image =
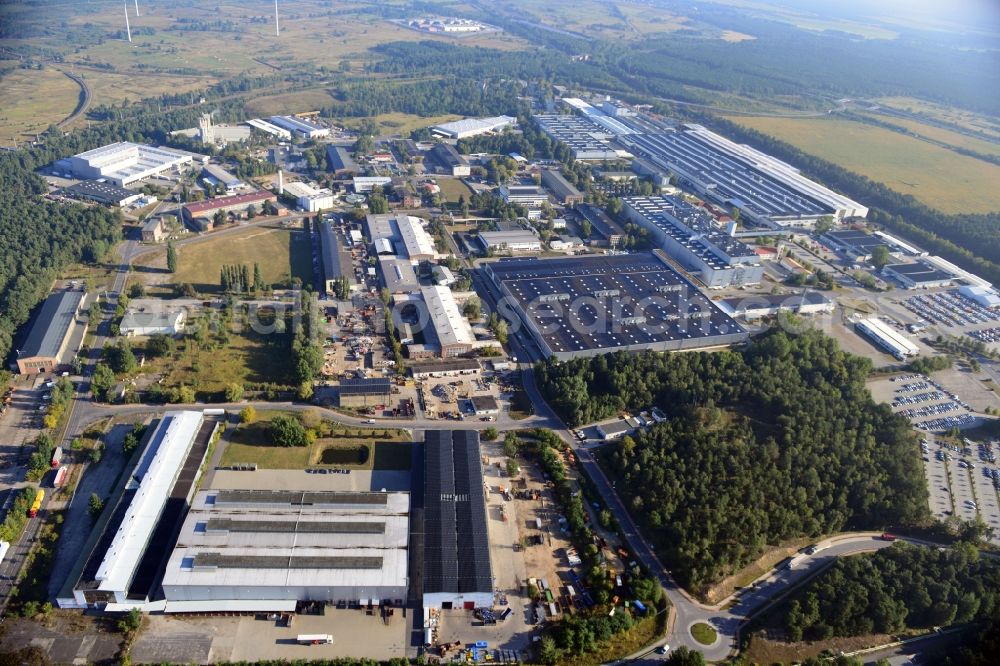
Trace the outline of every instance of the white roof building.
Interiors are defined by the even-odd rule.
[[[128,142],[116,142],[69,157],[69,164],[75,177],[87,179],[102,179],[120,187],[125,187],[190,163],[194,160],[195,154],[161,147],[156,147]],[[209,158],[198,155],[203,161]]]
[[[296,197],[297,205],[302,211],[314,212],[334,207],[334,195],[330,190],[323,188],[316,188],[306,183],[297,181],[283,184],[284,192]]]
[[[475,336],[469,323],[459,309],[452,292],[448,287],[440,286],[426,286],[419,289],[427,309],[427,314],[441,349],[441,353],[443,357],[460,355],[471,350],[475,342]]]
[[[408,256],[412,261],[432,260],[438,256],[433,239],[423,226],[423,220],[418,217],[406,215],[398,215],[395,219]]]
[[[172,489],[204,420],[204,413],[195,411],[171,411],[164,414],[149,442],[129,484],[135,492],[94,577],[98,590],[105,593],[117,603],[126,603],[127,592]],[[81,605],[86,605],[83,590],[76,590],[74,594]]]
[[[167,564],[162,586],[167,599],[166,612],[183,611],[195,602],[201,611],[223,610],[237,603],[256,602],[258,608],[275,610],[297,600],[311,600],[333,603],[344,601],[378,604],[382,600],[395,602],[407,599],[408,579],[409,498],[407,493],[241,490],[208,490],[197,493]]]
[[[280,138],[289,139],[291,138],[291,132],[272,123],[262,119],[251,119],[246,122],[251,127]]]
[[[497,130],[509,126],[516,125],[517,119],[513,117],[501,115],[496,117],[477,119],[467,119],[440,124],[431,127],[432,132],[449,138],[458,139],[465,138]]]
[[[353,178],[352,181],[355,192],[361,193],[371,192],[375,186],[383,187],[392,183],[392,178],[385,176],[359,176]]]
[[[311,121],[301,118],[293,116],[270,116],[270,122],[277,126],[298,134],[307,138],[315,138],[329,136],[330,129]]]
[[[881,319],[874,317],[860,320],[855,324],[857,330],[883,349],[900,360],[909,357],[919,355],[919,347],[907,337],[894,329]]]

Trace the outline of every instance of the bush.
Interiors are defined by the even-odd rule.
[[[269,430],[272,440],[276,445],[285,447],[300,446],[306,446],[309,442],[307,432],[300,420],[292,416],[280,415],[272,419],[270,425]]]
[[[482,435],[482,439],[486,441],[495,441],[499,435],[498,431],[495,427],[491,426],[483,431]]]
[[[256,409],[252,406],[248,406],[239,412],[240,422],[244,424],[250,424],[254,423],[257,419],[257,413]]]

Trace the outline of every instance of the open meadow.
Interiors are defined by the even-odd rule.
[[[177,284],[190,283],[200,292],[211,293],[220,291],[220,272],[224,264],[247,265],[252,272],[255,262],[260,265],[264,281],[273,286],[279,286],[298,276],[304,283],[310,283],[312,278],[312,249],[310,236],[299,229],[294,230],[267,226],[254,226],[235,233],[178,248],[178,269],[172,279]]]
[[[986,155],[1000,156],[1000,139],[996,142],[975,137],[918,121],[874,114],[863,114],[881,122],[891,124],[905,130],[934,141],[958,148],[969,150]]]
[[[903,194],[909,194],[929,206],[946,213],[981,213],[1000,210],[1000,166],[993,165],[891,130],[853,121],[829,118],[796,119],[763,117],[730,117],[732,121],[768,134],[789,143],[806,152],[882,183]]]
[[[80,98],[80,87],[63,73],[53,68],[47,67],[43,69],[16,69],[0,77],[0,97],[3,101],[0,111],[0,145],[11,145],[16,141],[21,142],[63,120],[75,110]]]

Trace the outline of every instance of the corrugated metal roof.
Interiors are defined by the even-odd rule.
[[[56,357],[71,327],[81,303],[85,295],[84,291],[62,291],[51,294],[44,302],[18,354],[18,358],[47,357]]]

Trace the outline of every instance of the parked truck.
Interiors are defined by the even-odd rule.
[[[61,446],[57,446],[54,451],[51,459],[50,464],[52,468],[59,468],[63,455],[63,450]]]
[[[36,517],[39,510],[40,510],[44,497],[44,490],[39,489],[36,494],[35,498],[28,512],[29,517]]]
[[[301,634],[297,636],[297,643],[301,645],[309,645],[330,644],[334,641],[332,635],[328,634]]]

